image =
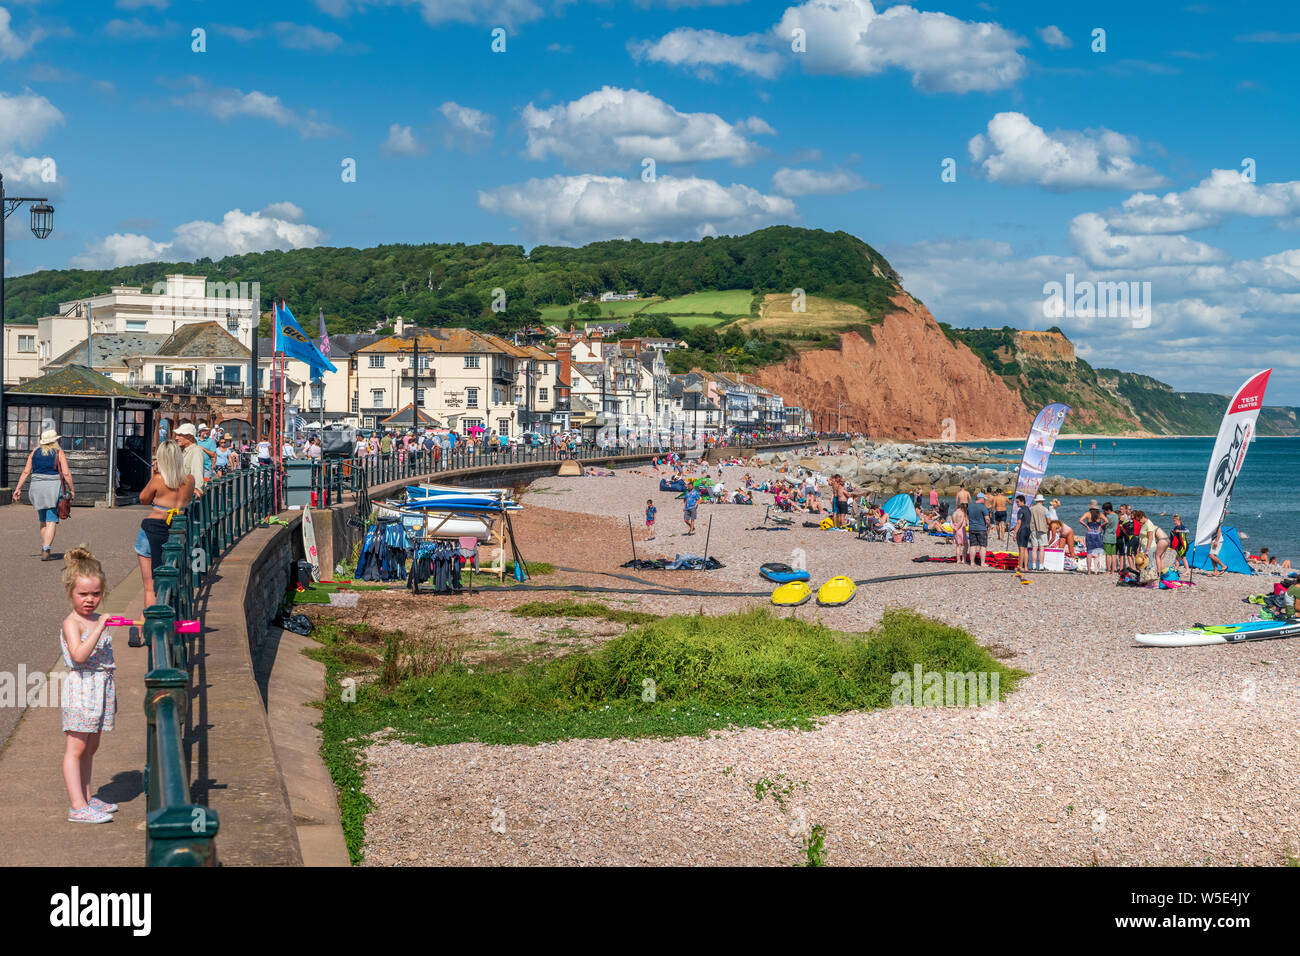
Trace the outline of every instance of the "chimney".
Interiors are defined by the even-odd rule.
[[[603,331],[598,329],[590,334],[589,339],[593,353],[598,361],[604,361],[603,342]]]
[[[556,356],[558,367],[558,373],[557,384],[567,389],[571,384],[571,339],[569,333],[562,333],[556,339]]]
[[[403,335],[404,329],[404,319],[399,315],[394,322],[394,335],[399,337]]]

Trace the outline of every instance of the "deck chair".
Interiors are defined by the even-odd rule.
[[[479,569],[478,560],[478,538],[474,536],[460,536],[458,539],[459,546],[463,556],[468,561],[472,562],[472,568],[476,573]]]

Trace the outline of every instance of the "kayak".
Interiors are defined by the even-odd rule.
[[[797,570],[786,564],[773,562],[765,564],[760,567],[760,573],[764,578],[777,583],[785,583],[793,581],[808,581],[811,575],[805,570]]]
[[[479,488],[461,487],[427,483],[413,486],[407,486],[407,494],[408,498],[430,497],[444,494],[469,495],[479,496],[484,495],[495,498],[503,495],[507,500],[513,497],[512,489],[494,488]]]
[[[774,605],[783,606],[797,606],[807,603],[812,597],[811,587],[805,581],[792,581],[781,585],[774,590],[771,596],[771,601]]]
[[[459,495],[441,495],[443,496],[408,499],[402,506],[413,509],[425,509],[432,508],[444,510],[478,510],[501,511],[501,503],[496,499],[485,496]],[[505,506],[506,510],[521,510],[522,506],[507,500]]]
[[[836,576],[825,582],[817,591],[817,604],[824,606],[841,606],[850,602],[856,593],[857,586],[851,579],[845,576]]]
[[[1134,635],[1137,643],[1150,646],[1176,647],[1181,646],[1198,646],[1284,638],[1300,635],[1300,621],[1293,619],[1285,621],[1273,621],[1259,620],[1229,625],[1197,625],[1177,631]]]

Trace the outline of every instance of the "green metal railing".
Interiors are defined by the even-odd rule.
[[[160,567],[154,572],[156,604],[144,610],[144,637],[148,651],[145,704],[147,731],[145,770],[146,814],[146,863],[150,866],[199,866],[216,864],[215,838],[219,829],[218,813],[191,800],[191,764],[185,744],[186,729],[190,724],[191,681],[188,636],[177,631],[177,621],[197,619],[198,595],[217,557],[276,510],[274,474],[268,469],[237,472],[210,482],[203,494],[173,518]]]

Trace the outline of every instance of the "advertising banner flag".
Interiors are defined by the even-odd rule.
[[[1046,472],[1047,464],[1065,417],[1071,407],[1060,402],[1046,405],[1036,416],[1026,441],[1024,453],[1018,471],[1015,495],[1025,494],[1027,503],[1033,499]]]
[[[1210,543],[1221,525],[1229,503],[1234,485],[1242,469],[1249,445],[1255,434],[1256,419],[1263,405],[1264,396],[1271,368],[1255,374],[1243,384],[1230,401],[1221,425],[1210,460],[1196,527],[1195,546]]]

